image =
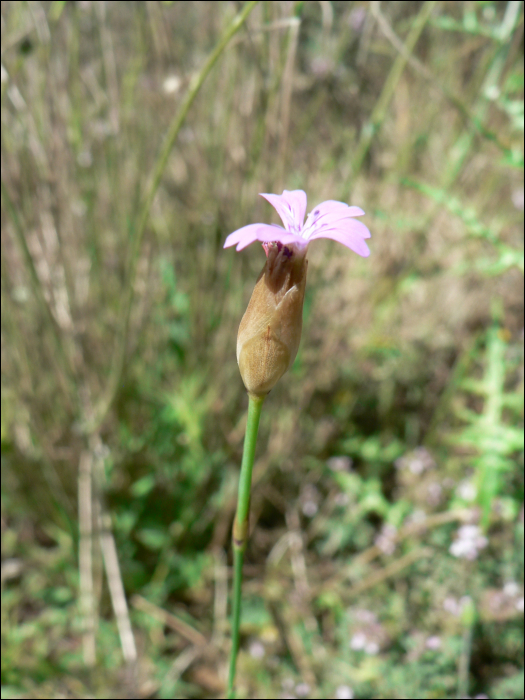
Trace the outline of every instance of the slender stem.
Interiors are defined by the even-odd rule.
[[[189,111],[207,76],[232,38],[244,24],[247,18],[259,0],[249,0],[233,20],[200,70],[191,80],[186,95],[169,128],[151,174],[149,186],[142,205],[137,225],[131,240],[128,277],[121,313],[121,324],[117,334],[116,347],[113,356],[109,379],[106,391],[96,408],[95,415],[92,422],[84,427],[87,433],[94,432],[103,422],[116,396],[124,367],[131,311],[135,286],[135,279],[142,242],[152,205],[172,149],[176,139]]]
[[[404,46],[403,53],[398,54],[387,77],[380,96],[367,123],[362,131],[352,163],[352,177],[355,178],[358,174],[365,159],[373,139],[383,122],[401,76],[411,56],[417,42],[436,4],[436,0],[427,0],[422,6],[414,21]]]
[[[63,392],[69,407],[73,407],[73,410],[78,410],[78,406],[73,406],[73,398],[78,394],[78,390],[75,371],[72,359],[65,346],[63,333],[45,296],[40,279],[36,270],[35,264],[27,243],[23,225],[19,218],[17,210],[10,197],[4,182],[1,183],[2,203],[5,203],[12,219],[15,236],[25,261],[26,267],[28,271],[32,288],[45,319],[46,324],[52,335],[56,351],[56,356],[51,356],[57,375],[59,387]]]
[[[468,697],[469,683],[469,671],[471,660],[472,648],[473,628],[476,621],[476,610],[474,602],[470,596],[466,596],[461,614],[462,622],[464,626],[463,635],[463,642],[459,660],[458,675],[458,699]]]
[[[236,664],[240,640],[240,622],[241,600],[242,578],[242,572],[244,556],[244,551],[234,547],[234,568],[233,591],[232,633],[232,645],[230,655],[230,661],[227,699],[235,698],[234,684],[236,669]]]
[[[262,406],[265,397],[256,397],[249,394],[249,401],[247,423],[239,484],[237,510],[234,523],[232,536],[234,560],[233,601],[232,626],[232,643],[228,684],[228,698],[235,698],[235,693],[233,687],[235,676],[237,655],[239,648],[239,637],[241,602],[242,570],[245,551],[248,539],[250,496],[252,474],[259,423]]]

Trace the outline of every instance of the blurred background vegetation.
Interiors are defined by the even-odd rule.
[[[221,248],[228,233],[247,223],[278,220],[258,193],[303,188],[312,206],[328,198],[364,207],[373,254],[366,261],[328,241],[312,243],[301,349],[293,367],[272,392],[263,410],[252,496],[252,535],[246,560],[238,698],[522,698],[523,684],[523,8],[521,2],[259,2],[222,52],[199,90],[195,79],[244,4],[231,2],[35,2],[2,2],[2,421],[2,698],[215,698],[223,694],[229,641],[227,606],[231,558],[229,544],[247,401],[235,360],[236,330],[265,257],[257,244],[240,254]],[[174,124],[192,89],[196,97],[178,131]]]

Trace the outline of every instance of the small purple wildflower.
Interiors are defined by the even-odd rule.
[[[351,687],[347,685],[342,685],[337,687],[335,696],[337,700],[353,700],[354,696],[354,693]]]
[[[428,637],[425,643],[425,647],[430,650],[436,650],[440,648],[441,646],[441,640],[439,636],[435,635]]]
[[[479,551],[488,545],[488,540],[485,536],[481,534],[481,529],[475,525],[463,525],[458,530],[456,539],[449,548],[449,552],[454,556],[458,558],[465,558],[469,560],[476,559]]]
[[[245,226],[231,233],[227,238],[224,247],[236,246],[238,252],[258,239],[266,249],[268,244],[277,243],[304,251],[312,240],[319,238],[329,238],[341,243],[363,257],[369,257],[370,251],[364,240],[371,237],[369,230],[363,223],[356,221],[354,217],[361,216],[365,213],[361,208],[332,200],[328,200],[318,205],[304,221],[307,204],[307,197],[305,192],[301,190],[288,191],[284,190],[282,195],[270,194],[260,194],[276,209],[285,227],[274,224],[255,223]]]
[[[253,640],[250,644],[249,649],[250,656],[255,659],[262,659],[265,655],[265,647],[261,642],[257,640]]]
[[[455,597],[451,596],[447,596],[443,602],[443,609],[447,612],[457,617],[461,614],[461,606],[459,601]]]
[[[396,548],[396,544],[395,540],[397,533],[397,529],[393,526],[389,524],[384,524],[380,532],[376,537],[374,543],[384,554],[389,555],[393,554]]]
[[[350,457],[344,456],[333,456],[328,459],[326,463],[329,468],[335,472],[350,471],[352,467],[353,461]]]
[[[295,687],[295,693],[297,697],[306,697],[310,694],[311,690],[310,686],[307,683],[303,682],[298,684]]]
[[[366,635],[362,632],[358,632],[353,635],[350,641],[350,648],[353,650],[361,650],[365,648],[367,641]]]

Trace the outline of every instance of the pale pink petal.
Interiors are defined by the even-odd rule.
[[[341,230],[342,232],[351,231],[365,239],[372,237],[369,230],[363,223],[352,218],[336,214],[328,214],[319,218],[305,230],[304,236],[310,239],[316,234],[329,230]]]
[[[307,194],[302,190],[298,190],[290,191],[284,190],[282,196],[284,200],[288,202],[293,212],[295,221],[302,227],[305,217],[307,205]]]
[[[345,230],[339,229],[330,229],[315,233],[309,238],[309,241],[321,238],[328,238],[336,241],[344,245],[363,257],[367,257],[370,255],[370,251],[362,236],[350,229]],[[356,224],[360,222],[352,222]]]
[[[307,245],[307,241],[300,236],[286,231],[278,226],[275,225],[263,230],[261,229],[257,234],[256,240],[263,242],[280,242],[285,245],[295,244],[300,247],[304,247]],[[236,250],[240,250],[253,241],[248,241],[250,242],[245,244],[243,243],[238,245]]]
[[[315,215],[323,215],[326,213],[332,213],[341,210],[346,210],[347,216],[363,216],[365,213],[360,207],[347,205],[346,203],[334,200],[326,200],[314,208],[308,217]]]
[[[288,191],[284,190],[282,195],[261,193],[261,196],[265,198],[276,210],[280,217],[287,231],[299,233],[303,225],[307,203],[306,193],[301,190]]]
[[[357,222],[352,218],[355,216],[360,216],[364,214],[363,210],[358,207],[353,206],[349,206],[344,203],[332,200],[320,204],[309,214],[304,228],[303,235],[310,240],[315,233],[331,229],[341,229],[345,231],[350,227],[356,233],[360,235],[364,238],[370,238],[370,233],[366,226]]]
[[[259,233],[269,228],[273,233],[274,238],[270,239],[273,240],[281,234],[286,232],[279,226],[260,223],[253,224],[247,225],[229,234],[223,246],[225,248],[235,245],[242,244],[236,250],[240,250],[258,239]]]

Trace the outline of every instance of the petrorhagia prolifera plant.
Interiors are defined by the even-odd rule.
[[[362,209],[338,201],[328,200],[315,207],[305,220],[307,197],[303,190],[283,191],[283,195],[261,194],[277,211],[284,225],[257,223],[242,227],[227,237],[224,247],[236,246],[238,252],[256,240],[261,242],[268,258],[258,278],[248,306],[240,324],[237,341],[237,358],[241,375],[249,397],[248,415],[239,485],[237,509],[233,529],[234,574],[232,626],[232,641],[228,685],[228,698],[235,698],[234,683],[238,650],[241,602],[242,568],[248,537],[251,480],[260,415],[264,399],[280,378],[291,366],[297,354],[302,330],[302,314],[307,271],[307,252],[309,243],[318,238],[329,238],[341,243],[364,258],[371,253],[365,241],[370,235],[368,228],[354,218],[365,214]]]

